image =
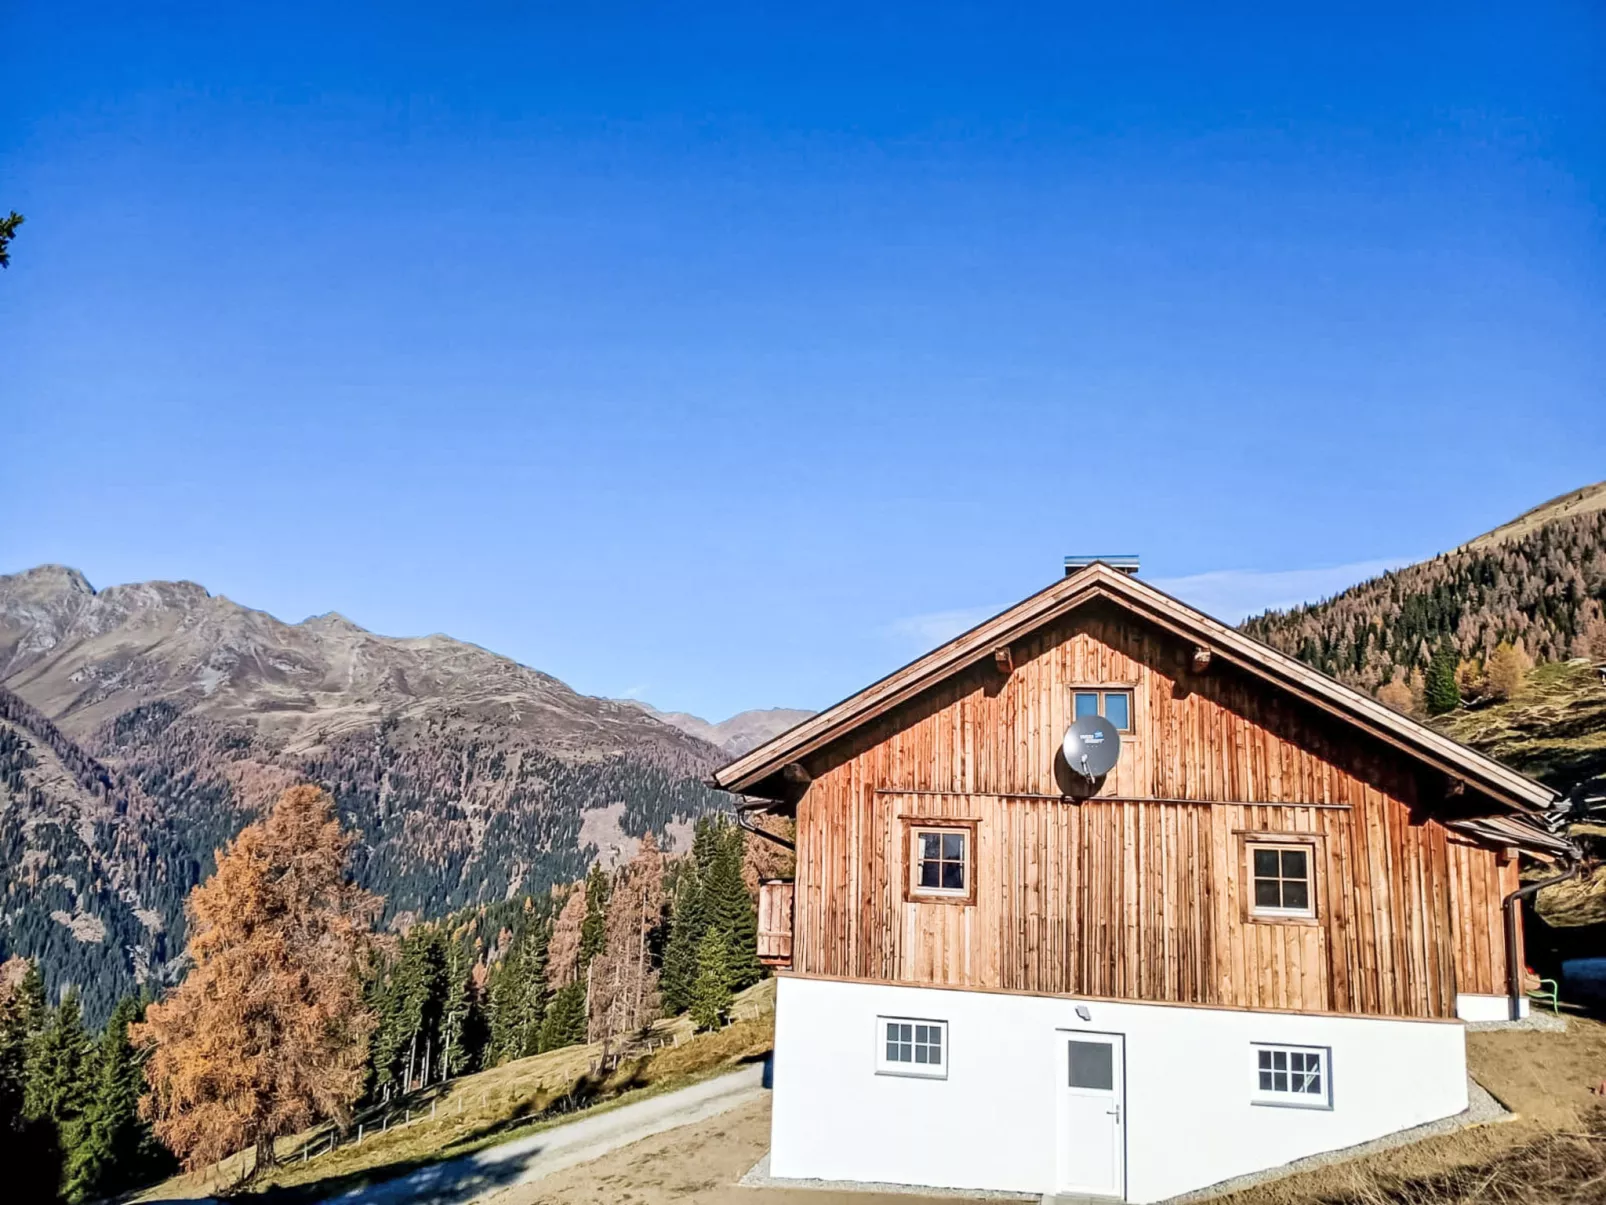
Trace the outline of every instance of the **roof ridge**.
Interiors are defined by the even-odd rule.
[[[787,763],[825,746],[859,725],[987,655],[994,648],[1047,623],[1100,593],[1146,616],[1150,622],[1202,641],[1242,668],[1259,675],[1449,773],[1453,771],[1476,780],[1502,803],[1523,810],[1547,808],[1555,791],[1442,734],[1274,648],[1232,628],[1143,581],[1097,562],[1062,578],[722,767],[713,776],[714,785],[738,792],[757,783]]]

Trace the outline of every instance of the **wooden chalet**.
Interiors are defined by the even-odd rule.
[[[1378,1107],[1398,1090],[1384,1067],[1367,1083],[1357,1070],[1397,1041],[1390,1023],[1501,1019],[1521,1009],[1521,933],[1509,923],[1521,856],[1567,860],[1572,848],[1546,825],[1554,792],[1099,561],[1092,563],[719,770],[714,780],[758,826],[795,821],[796,882],[765,885],[760,927],[766,960],[782,966],[773,1161],[776,1174],[983,1188],[1074,1191],[1152,1200],[1337,1143],[1465,1103],[1465,1058],[1440,1036],[1429,1063],[1396,1066],[1436,1085],[1419,1106]],[[867,1072],[871,1030],[883,1046],[913,1017],[909,1050],[941,1027],[944,1083],[962,1056],[955,1009],[986,1029],[1023,1023],[1027,999],[1045,1036],[1038,1068],[978,1070],[977,1087],[1020,1092],[1095,1041],[1082,1014],[1120,1015],[1121,1032],[1100,1029],[1123,1068],[1116,1140],[1098,1124],[1093,1156],[1064,1133],[1044,1138],[1038,1155],[1014,1149],[1035,1123],[1014,1115],[995,1143],[1013,1162],[943,1155],[929,1171],[821,1121],[815,1073],[883,1076],[874,1092],[938,1094],[925,1079],[909,1089],[880,1054]],[[1254,1014],[1281,1015],[1282,1048],[1234,1038],[1233,1057],[1322,1061],[1326,1127],[1300,1117],[1301,1138],[1279,1137],[1258,1153],[1235,1140],[1221,1156],[1141,1165],[1133,1137],[1163,1115],[1134,1071],[1154,1049],[1239,1031]],[[1060,743],[1075,718],[1096,713],[1120,732],[1120,759],[1106,776],[1091,781],[1067,766]],[[1069,1086],[1036,1113],[1078,1117],[1086,1102]],[[1213,1083],[1235,1106],[1292,1104]],[[1285,1110],[1250,1110],[1253,1127],[1284,1128]],[[886,1126],[848,1108],[842,1127]],[[997,1060],[1019,1059],[990,1037],[979,1045]],[[847,1042],[863,1015],[863,1050]]]

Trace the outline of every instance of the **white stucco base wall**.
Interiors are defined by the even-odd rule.
[[[1457,1023],[1319,1016],[1085,1001],[1090,1020],[1076,1016],[1077,1000],[781,977],[778,984],[770,1175],[1039,1193],[1056,1190],[1060,1047],[1066,1029],[1125,1035],[1126,1199],[1151,1202],[1316,1153],[1338,1149],[1461,1112],[1467,1107],[1464,1029]],[[1331,1107],[1316,1109],[1252,1105],[1254,1042],[1331,1048]],[[949,1069],[945,1080],[876,1075],[876,1018],[883,1015],[947,1021]]]
[[[1463,993],[1456,996],[1457,1017],[1469,1022],[1495,1022],[1511,1020],[1510,999],[1504,995],[1490,995]],[[1519,1001],[1519,1017],[1527,1017],[1530,1011],[1530,1002],[1525,998]]]

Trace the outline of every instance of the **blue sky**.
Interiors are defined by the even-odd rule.
[[[19,0],[0,12],[0,205],[28,216],[0,285],[1,573],[52,560],[80,566],[95,584],[183,577],[293,621],[331,608],[385,634],[447,631],[561,676],[579,689],[718,716],[757,705],[823,706],[1054,577],[1066,552],[1138,551],[1147,577],[1225,616],[1322,595],[1384,565],[1435,553],[1563,490],[1606,477],[1606,13],[1596,4],[1352,6],[1314,18],[1306,6],[576,5],[97,5]]]

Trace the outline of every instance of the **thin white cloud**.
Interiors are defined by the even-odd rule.
[[[1143,580],[1229,625],[1270,609],[1285,609],[1329,597],[1358,583],[1421,558],[1401,557],[1364,561],[1326,567],[1267,571],[1245,570],[1219,570],[1184,576]],[[896,619],[885,626],[882,634],[902,645],[921,652],[938,646],[1005,609],[1002,604],[921,613]]]
[[[1220,570],[1179,577],[1150,579],[1150,584],[1224,622],[1235,624],[1248,617],[1272,609],[1281,610],[1326,598],[1358,583],[1413,562],[1417,558],[1399,557],[1317,568],[1264,571],[1242,570]]]
[[[1003,606],[983,606],[925,613],[895,619],[884,628],[885,633],[899,642],[911,644],[921,649],[931,648],[944,643],[1002,610]]]

